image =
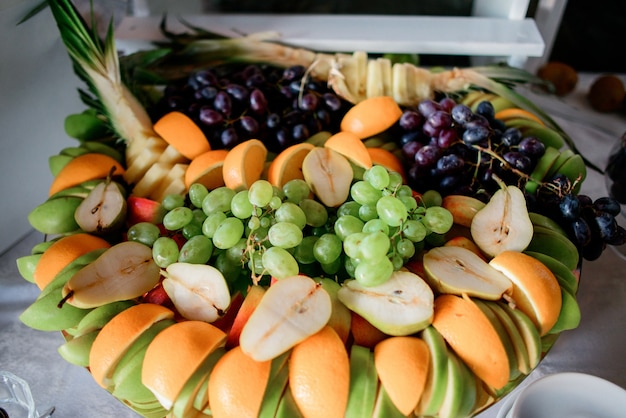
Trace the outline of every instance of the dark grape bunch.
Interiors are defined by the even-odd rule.
[[[490,101],[483,101],[477,107],[475,112],[465,105],[455,102],[452,98],[446,97],[438,101],[430,100],[423,101],[415,108],[405,110],[398,124],[403,153],[408,166],[410,185],[419,192],[434,187],[443,194],[463,194],[472,195],[486,201],[498,187],[494,174],[506,182],[516,184],[522,177],[531,173],[536,163],[545,151],[545,145],[535,137],[524,137],[518,128],[506,128],[502,122],[494,117],[494,109]]]
[[[255,138],[263,141],[270,151],[278,152],[293,144],[304,141],[316,133],[324,130],[337,131],[341,119],[350,105],[329,89],[324,82],[308,76],[303,66],[293,66],[283,70],[272,66],[255,64],[244,66],[224,66],[193,72],[185,81],[167,86],[162,97],[153,110],[152,116],[155,120],[169,111],[180,111],[191,117],[205,133],[213,149],[230,148],[248,139]]]

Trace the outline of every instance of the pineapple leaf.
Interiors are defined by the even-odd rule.
[[[43,10],[48,7],[48,4],[46,0],[43,0],[32,8],[23,18],[18,21],[17,25],[19,25],[25,22],[33,17]]]

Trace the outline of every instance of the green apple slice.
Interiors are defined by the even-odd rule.
[[[372,416],[372,418],[403,418],[406,416],[400,412],[390,398],[388,394],[382,385],[378,385],[378,392]]]
[[[288,362],[290,351],[285,353],[284,353],[272,360],[270,372],[261,407],[259,411],[259,418],[274,418],[279,406],[283,394],[288,386],[288,381],[289,373]]]
[[[517,327],[512,320],[502,309],[499,305],[493,302],[485,302],[485,304],[496,316],[505,329],[509,336],[513,345],[517,359],[517,366],[519,371],[525,375],[529,374],[531,370],[529,356],[523,337]]]
[[[421,337],[426,343],[430,352],[430,360],[428,373],[425,387],[415,412],[420,416],[433,416],[437,414],[443,402],[446,392],[448,376],[448,349],[442,335],[433,327],[429,326],[422,331]]]
[[[346,280],[338,293],[339,300],[344,303],[347,307],[364,318],[381,331],[389,335],[399,336],[412,334],[420,331],[429,325],[432,321],[434,296],[432,290],[421,277],[412,272],[402,271],[395,271],[385,283],[376,286],[366,287],[355,280]]]
[[[353,345],[351,349],[350,358],[350,391],[345,416],[347,418],[360,418],[366,416],[371,416],[376,400],[376,395],[378,383],[378,378],[374,363],[373,353],[368,348],[357,345]]]
[[[93,343],[99,332],[99,330],[95,330],[78,336],[67,341],[65,343],[58,347],[58,351],[63,359],[72,364],[82,367],[89,367],[89,354]]]
[[[518,329],[525,343],[529,359],[529,367],[533,370],[539,363],[542,356],[542,342],[538,330],[528,316],[519,310],[511,307],[507,304],[503,302],[497,302],[498,306],[509,316]]]
[[[575,270],[578,266],[580,255],[575,245],[565,236],[551,229],[537,225],[535,225],[532,239],[525,251],[541,253],[548,255],[560,261],[570,270]]]
[[[577,328],[580,323],[581,317],[581,313],[580,308],[575,296],[563,287],[561,293],[562,301],[561,310],[557,321],[548,333],[555,334],[563,331]]]
[[[103,328],[112,318],[126,309],[135,305],[137,303],[133,301],[117,301],[95,308],[91,311],[77,324],[72,333],[75,338],[81,335],[87,334]]]
[[[444,399],[437,415],[440,418],[455,418],[468,416],[474,406],[476,399],[476,380],[474,376],[467,366],[463,363],[453,351],[449,351],[447,374],[447,385]]]
[[[525,251],[525,252],[543,263],[554,274],[562,288],[573,294],[577,293],[579,282],[572,270],[568,269],[560,260],[545,254],[531,251]]]
[[[300,411],[293,397],[293,395],[288,385],[287,386],[280,400],[276,414],[274,418],[303,418],[304,416]]]
[[[510,292],[512,285],[511,281],[502,273],[491,266],[474,252],[466,248],[458,246],[445,246],[431,249],[423,256],[423,264],[428,280],[434,288],[440,292],[459,295],[465,294],[485,299],[496,300],[500,299],[504,293]]]

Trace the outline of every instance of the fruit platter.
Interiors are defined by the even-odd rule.
[[[233,39],[216,36],[206,28],[189,27],[189,33],[173,34],[163,25],[168,41],[128,55],[117,54],[112,26],[102,40],[68,0],[50,0],[49,5],[77,75],[86,85],[78,92],[86,109],[65,119],[65,132],[77,142],[48,159],[53,178],[47,199],[28,213],[29,222],[44,238],[17,261],[20,274],[41,292],[19,319],[36,330],[62,333],[65,342],[56,349],[65,361],[88,370],[95,381],[114,398],[143,417],[473,417],[496,403],[533,371],[562,332],[574,332],[580,321],[577,293],[582,261],[597,259],[608,245],[624,245],[626,231],[614,221],[621,207],[613,197],[591,198],[579,192],[588,170],[599,170],[579,153],[570,137],[541,109],[515,91],[516,84],[544,82],[521,70],[502,66],[426,70],[396,57],[310,51],[252,34]]]

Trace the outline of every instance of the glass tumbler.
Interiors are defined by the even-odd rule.
[[[0,371],[0,408],[3,408],[0,412],[0,417],[19,418],[36,418],[38,415],[32,395],[28,383],[19,377],[8,371]]]

